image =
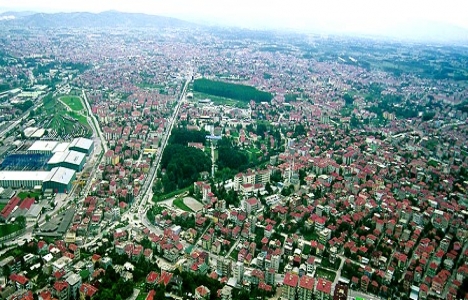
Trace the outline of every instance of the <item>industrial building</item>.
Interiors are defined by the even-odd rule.
[[[65,193],[71,190],[73,182],[76,178],[76,174],[75,170],[70,169],[62,167],[56,167],[51,170],[43,181],[42,186],[43,190],[50,189],[57,193]]]
[[[28,153],[36,153],[47,154],[51,154],[55,148],[59,143],[56,141],[35,141],[27,150]]]
[[[48,171],[0,171],[0,186],[7,188],[9,187],[14,188],[27,188],[31,189],[37,186],[41,186],[44,180],[46,179],[50,172]]]
[[[87,155],[91,154],[94,148],[94,144],[93,140],[81,137],[80,138],[76,138],[70,143],[69,150],[72,150],[84,153]]]
[[[0,166],[0,187],[9,188],[20,188],[29,189],[42,187],[42,190],[51,190],[57,193],[62,193],[70,191],[77,172],[82,172],[86,161],[86,156],[92,152],[94,148],[94,141],[84,138],[76,138],[71,142],[45,141],[42,140],[36,141],[24,152],[11,154],[4,158]]]
[[[59,152],[64,152],[68,150],[70,145],[70,143],[66,142],[61,142],[60,144],[59,142],[52,152],[54,153]]]
[[[84,153],[75,151],[66,151],[62,152],[55,152],[51,159],[48,162],[48,169],[52,169],[56,167],[63,167],[67,168],[72,169],[78,172],[82,171],[86,160],[86,156]]]

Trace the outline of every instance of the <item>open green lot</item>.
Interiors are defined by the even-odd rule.
[[[63,96],[59,98],[59,99],[74,111],[80,111],[84,109],[83,105],[81,101],[81,98],[76,96]]]
[[[50,98],[44,101],[43,111],[43,115],[47,119],[46,126],[57,133],[60,136],[68,135],[75,136],[84,136],[89,137],[92,133],[86,117],[74,109],[84,109],[78,97],[74,96],[64,96],[60,98],[62,102],[55,98]],[[69,100],[70,107],[71,111],[67,109],[63,103],[67,103],[62,99],[76,99],[74,100]]]
[[[178,198],[173,201],[173,205],[185,211],[189,212],[193,212],[193,210],[191,209],[184,203],[183,198]]]
[[[248,103],[242,101],[229,98],[212,95],[194,91],[193,93],[195,101],[203,100],[206,99],[210,99],[214,104],[219,105],[224,105],[241,108],[246,108],[248,107]]]
[[[317,267],[316,272],[316,277],[319,277],[324,278],[333,282],[336,276],[336,273],[322,268],[321,267]]]
[[[4,224],[0,225],[0,237],[3,237],[8,235],[21,229],[20,225],[18,224]]]
[[[22,200],[24,200],[24,199],[29,197],[31,198],[35,198],[37,196],[41,196],[41,192],[24,191],[20,192],[16,195]]]
[[[239,250],[235,249],[230,253],[230,257],[234,259],[236,261],[237,261],[239,252]]]

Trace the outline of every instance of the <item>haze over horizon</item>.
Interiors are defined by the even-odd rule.
[[[464,0],[449,0],[442,2],[429,2],[422,0],[409,0],[381,1],[363,0],[345,1],[337,0],[321,1],[309,3],[299,0],[280,1],[276,0],[257,0],[253,1],[241,0],[234,1],[198,0],[200,1],[180,0],[167,1],[159,0],[140,0],[128,1],[124,0],[106,1],[68,1],[50,0],[45,2],[34,0],[0,0],[0,11],[29,11],[49,13],[64,12],[91,12],[96,13],[111,10],[115,10],[123,12],[142,13],[179,18],[184,20],[213,25],[234,26],[255,29],[287,29],[352,34],[384,35],[405,38],[417,38],[421,36],[427,36],[435,39],[462,36],[468,32],[468,19],[465,14],[464,8],[466,4]]]

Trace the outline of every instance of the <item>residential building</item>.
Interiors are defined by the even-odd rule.
[[[299,283],[298,292],[298,300],[308,300],[312,299],[314,290],[315,282],[314,278],[308,275],[304,275],[300,278]]]
[[[289,272],[287,273],[286,273],[284,278],[283,285],[282,296],[281,294],[282,299],[293,300],[295,300],[296,296],[297,288],[299,280],[299,276],[296,274]]]
[[[53,288],[53,295],[59,300],[68,300],[69,298],[69,284],[65,281],[58,281],[54,283]]]
[[[199,300],[204,299],[210,299],[210,290],[206,287],[202,285],[195,289],[195,299]]]

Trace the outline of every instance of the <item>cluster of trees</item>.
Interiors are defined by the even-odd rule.
[[[173,275],[179,275],[182,279],[182,284],[181,291],[190,291],[192,294],[198,286],[203,285],[207,287],[210,291],[210,299],[217,299],[217,290],[222,288],[222,284],[218,281],[214,279],[207,277],[208,276],[199,275],[187,272],[180,272],[180,273],[176,270]]]
[[[162,214],[165,208],[161,206],[157,205],[154,206],[148,210],[146,215],[148,219],[152,223],[154,222],[155,218],[155,216]]]
[[[161,168],[166,170],[165,175],[159,174],[160,180],[157,181],[156,192],[161,192],[168,193],[183,188],[187,187],[199,178],[199,173],[203,171],[209,171],[211,166],[211,160],[204,152],[196,148],[186,146],[188,142],[204,142],[205,138],[206,132],[202,131],[192,131],[182,128],[175,128],[172,132],[168,145],[165,150],[161,159]]]
[[[32,101],[30,100],[28,100],[22,103],[15,104],[14,107],[24,112],[25,111],[32,107],[34,105]]]
[[[99,288],[96,299],[107,300],[111,300],[126,299],[130,297],[133,293],[134,281],[124,281],[116,272],[112,266],[109,266],[103,276],[100,280]]]
[[[2,92],[7,91],[11,89],[11,86],[9,84],[3,83],[5,84],[0,84],[0,92]]]
[[[456,106],[457,109],[465,113],[467,113],[468,111],[468,99],[467,99],[461,103],[457,105]]]
[[[260,91],[255,88],[251,86],[242,85],[210,80],[204,78],[195,80],[193,86],[194,91],[213,95],[228,98],[234,99],[247,102],[252,100],[256,102],[269,102],[273,97],[271,93]]]
[[[225,168],[228,168],[232,170],[236,173],[244,170],[249,167],[249,157],[245,151],[241,150],[237,146],[233,146],[231,142],[228,138],[224,137],[221,140],[217,142],[218,152],[218,161],[217,159],[218,168],[221,170]]]
[[[175,144],[186,145],[190,142],[200,143],[204,143],[206,139],[207,132],[203,131],[188,130],[185,128],[174,128],[170,137],[169,142],[171,144]]]
[[[423,110],[423,108],[417,105],[413,104],[408,101],[404,101],[400,95],[384,95],[378,103],[378,105],[369,108],[369,111],[373,112],[380,116],[382,115],[384,111],[391,112],[389,113],[394,113],[396,117],[405,119],[414,118],[418,116],[419,111]]]
[[[353,97],[349,94],[348,93],[344,94],[343,98],[345,102],[345,105],[350,106],[352,106],[354,101]]]
[[[229,206],[229,205],[233,205],[237,207],[240,205],[240,200],[238,192],[233,190],[233,189],[226,190],[223,183],[222,183],[218,189],[215,184],[211,184],[211,190],[215,196],[219,199],[223,199],[226,201],[226,205]]]
[[[203,171],[210,171],[211,162],[210,159],[203,151],[196,148],[186,146],[178,144],[171,144],[166,147],[161,160],[161,167],[166,170],[166,171],[161,180],[165,193],[171,192],[175,190],[187,187],[199,178],[199,173]]]

